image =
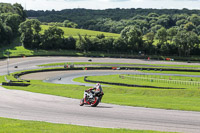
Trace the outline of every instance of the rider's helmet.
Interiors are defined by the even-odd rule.
[[[100,83],[97,83],[96,86],[97,87],[101,86]]]

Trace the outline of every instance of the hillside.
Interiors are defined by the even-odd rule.
[[[104,32],[95,31],[82,29],[71,28],[63,27],[58,27],[61,28],[64,32],[64,36],[67,37],[71,36],[75,38],[78,38],[78,34],[82,35],[80,36],[88,35],[90,37],[96,37],[97,35],[104,34],[106,38],[107,37],[111,37],[115,38],[120,36],[119,34]],[[42,32],[43,34],[44,30],[46,30],[51,26],[44,25],[40,26],[42,27]]]

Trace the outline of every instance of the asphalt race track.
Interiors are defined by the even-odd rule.
[[[59,74],[56,76],[51,77],[44,80],[46,82],[61,84],[73,84],[87,86],[94,86],[94,84],[86,83],[82,83],[73,81],[74,78],[88,76],[106,75],[125,74],[144,74],[144,73],[136,71],[132,70],[91,70],[87,71],[79,70],[81,71],[66,72],[62,74]],[[176,74],[172,74],[156,73],[145,73],[147,75],[158,75],[175,76],[181,76],[196,77],[200,77],[200,75],[188,75]],[[27,76],[24,77],[28,77],[28,74]],[[35,75],[37,75],[36,73]]]
[[[43,121],[55,123],[59,123],[81,125],[98,127],[119,128],[138,129],[149,130],[170,131],[175,132],[198,133],[200,132],[200,112],[186,111],[167,110],[136,107],[123,106],[108,104],[101,103],[98,107],[95,108],[88,106],[79,107],[79,99],[74,99],[42,94],[35,93],[17,90],[8,90],[0,86],[0,117],[12,118],[24,120],[30,120]],[[36,68],[38,64],[50,63],[55,62],[66,62],[73,61],[86,62],[91,58],[81,57],[30,57],[32,58],[27,58],[11,59],[9,62],[9,72],[11,72]],[[150,62],[142,60],[124,59],[95,58],[94,57],[93,61],[98,62],[111,62],[146,63],[155,63],[159,64],[167,62],[150,61]],[[7,64],[6,60],[0,60],[0,75],[7,74]],[[19,68],[13,68],[16,64]],[[170,62],[171,64],[175,64],[177,62]]]

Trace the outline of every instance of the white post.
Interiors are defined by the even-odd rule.
[[[8,55],[7,60],[7,71],[8,75],[10,75],[9,68],[9,52],[7,52],[7,57]]]

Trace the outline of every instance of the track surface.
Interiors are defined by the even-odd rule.
[[[73,81],[74,78],[88,76],[104,75],[108,75],[123,74],[144,74],[144,73],[136,71],[132,70],[89,70],[87,71],[79,71],[67,72],[63,72],[63,73],[56,76],[50,77],[45,80],[45,82],[55,83],[60,84],[72,84],[88,86],[92,86],[95,84],[83,83]],[[181,76],[196,77],[200,77],[200,75],[190,75],[174,74],[170,74],[154,73],[145,73],[147,75],[158,75],[175,76]],[[38,75],[37,77],[37,72],[36,74],[33,74],[36,76],[36,80],[42,73],[38,73]],[[26,79],[26,78],[29,79],[28,76],[29,75],[23,77]]]
[[[8,90],[0,87],[0,117],[14,118],[19,119],[26,120],[30,120],[45,121],[55,123],[60,123],[81,125],[98,127],[121,128],[138,129],[181,132],[196,133],[200,133],[200,112],[167,110],[133,107],[122,106],[109,104],[100,103],[99,107],[95,108],[88,106],[84,106],[82,107],[78,106],[80,100],[61,97],[42,94],[28,92],[17,90]],[[32,57],[34,58],[16,59],[10,60],[10,66],[9,70],[12,72],[14,71],[28,69],[37,68],[35,65],[53,62],[69,62],[70,60],[83,62],[83,61],[87,62],[88,58],[80,57],[82,58],[76,58],[72,57],[68,58],[64,57]],[[139,63],[140,60],[120,59],[107,59],[95,58],[96,62],[128,62]],[[6,61],[0,61],[0,67],[1,71],[0,74],[7,74]],[[19,68],[17,70],[13,67],[17,64]],[[164,62],[157,62],[156,60],[157,65]]]

